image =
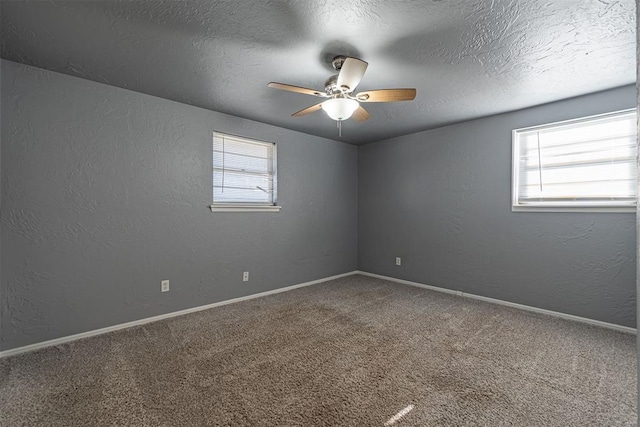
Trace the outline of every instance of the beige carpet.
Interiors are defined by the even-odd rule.
[[[636,426],[636,375],[635,336],[361,276],[352,277],[176,318],[0,360],[0,426],[16,426],[466,426]]]

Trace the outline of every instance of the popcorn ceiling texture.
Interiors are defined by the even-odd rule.
[[[600,328],[360,276],[350,277],[268,297],[233,304],[0,360],[0,425],[7,426],[241,426],[444,426],[629,427],[636,425],[635,386],[636,370],[634,336]]]
[[[316,102],[316,98],[277,91],[265,86],[271,80],[320,89],[332,72],[328,61],[336,54],[357,55],[371,64],[359,88],[365,90],[392,87],[417,87],[418,95],[414,102],[390,104],[367,104],[372,116],[367,123],[344,122],[343,141],[364,143],[487,115],[509,111],[633,83],[635,79],[635,2],[631,0],[568,0],[528,1],[513,0],[397,1],[223,1],[180,1],[2,2],[1,31],[3,58],[230,114],[330,138],[337,139],[335,124],[320,112],[297,120],[289,115]]]

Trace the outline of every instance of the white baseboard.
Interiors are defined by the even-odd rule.
[[[357,271],[358,274],[390,281],[398,283],[435,291],[479,300],[491,303],[543,314],[568,320],[589,324],[630,334],[637,334],[637,329],[624,326],[596,320],[558,312],[506,301],[448,289],[419,283],[363,271]]]
[[[12,356],[85,338],[145,324],[217,307],[276,294],[356,274],[372,277],[421,288],[484,301],[491,303],[543,314],[564,319],[585,323],[626,333],[635,334],[637,329],[600,321],[548,310],[491,298],[424,284],[358,270],[350,272],[255,294],[173,312],[85,332],[3,351],[0,351],[0,358]]]
[[[183,315],[239,302],[267,296],[293,290],[299,288],[313,285],[332,280],[352,275],[357,274],[357,270],[346,273],[332,276],[268,291],[209,304],[146,318],[72,335],[32,344],[26,346],[0,351],[0,358],[17,355],[23,353],[35,351],[44,348],[98,335],[162,320]]]

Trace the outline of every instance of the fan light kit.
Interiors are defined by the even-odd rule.
[[[321,109],[325,111],[330,118],[337,121],[340,137],[341,135],[341,122],[352,117],[359,122],[363,122],[369,119],[370,115],[360,104],[360,102],[387,102],[406,101],[415,99],[417,89],[411,88],[386,89],[367,91],[351,95],[360,82],[369,64],[357,58],[338,56],[333,59],[332,64],[338,74],[331,76],[325,83],[325,91],[323,92],[303,87],[274,82],[268,83],[269,87],[329,99],[323,102],[310,106],[291,115],[295,117],[301,117]]]
[[[355,110],[359,107],[359,103],[353,99],[343,98],[335,98],[326,101],[321,104],[322,108],[327,114],[331,118],[337,121],[342,121],[350,118]]]

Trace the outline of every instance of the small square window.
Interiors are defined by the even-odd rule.
[[[276,144],[222,133],[214,132],[213,137],[213,203],[211,207],[211,211],[276,211],[281,208],[277,204],[277,181]]]
[[[637,187],[636,141],[637,137],[636,110],[626,110],[613,113],[521,129],[513,130],[513,142],[512,211],[518,211],[635,211]]]

